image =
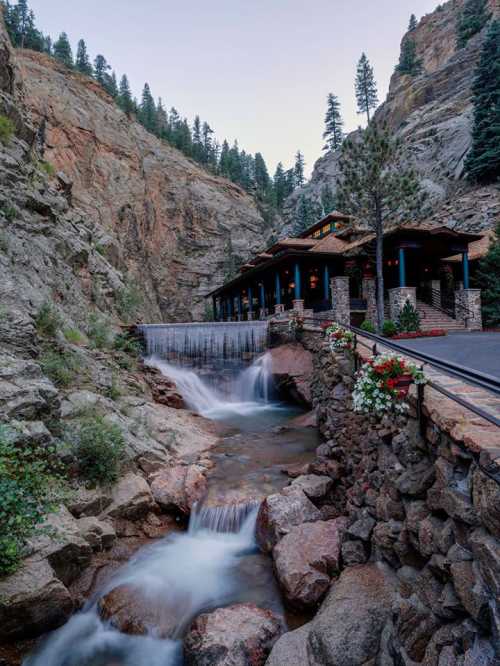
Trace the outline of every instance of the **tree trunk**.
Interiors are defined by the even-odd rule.
[[[377,202],[376,209],[376,266],[377,288],[377,332],[381,335],[385,316],[384,313],[384,289],[383,266],[383,222],[379,204]]]

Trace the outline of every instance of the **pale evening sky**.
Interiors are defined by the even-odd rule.
[[[55,39],[62,30],[67,31],[74,50],[79,37],[85,38],[92,59],[101,52],[120,76],[127,72],[134,92],[139,98],[144,82],[148,81],[155,97],[162,97],[168,109],[173,105],[191,121],[196,113],[209,122],[219,140],[237,138],[241,148],[253,153],[262,152],[272,173],[279,159],[290,167],[298,147],[305,154],[307,173],[322,153],[323,119],[328,91],[334,92],[340,99],[347,130],[355,129],[363,119],[357,115],[353,84],[357,62],[362,51],[366,52],[374,68],[381,101],[385,97],[390,77],[398,58],[400,41],[413,11],[419,19],[438,5],[437,0],[194,0],[180,2],[176,0],[29,0],[40,29]]]

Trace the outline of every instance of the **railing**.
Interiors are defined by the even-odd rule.
[[[469,368],[465,368],[454,363],[434,356],[405,347],[404,344],[393,342],[376,334],[369,333],[356,327],[348,325],[342,325],[347,329],[351,330],[355,335],[355,347],[360,344],[370,350],[373,355],[378,355],[377,344],[411,357],[439,370],[500,396],[500,379],[491,375]],[[434,389],[470,411],[500,428],[500,418],[471,403],[431,380],[425,385]],[[423,385],[419,385],[417,411],[420,423],[422,428],[422,419]],[[304,318],[304,325],[309,323],[314,326],[318,326],[323,322],[332,320],[320,317]],[[359,336],[374,341],[371,346],[359,340]]]
[[[417,299],[448,315],[450,318],[456,318],[455,305],[454,296],[433,288],[427,286],[417,288]]]

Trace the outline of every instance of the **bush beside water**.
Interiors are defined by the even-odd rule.
[[[125,445],[123,434],[119,426],[106,421],[103,416],[88,416],[81,419],[76,427],[68,434],[71,442],[74,446],[80,475],[89,483],[102,485],[114,483],[118,478]]]

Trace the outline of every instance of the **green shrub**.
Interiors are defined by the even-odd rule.
[[[78,361],[75,355],[70,352],[62,352],[55,350],[51,350],[44,353],[40,359],[40,364],[44,373],[48,376],[55,385],[59,387],[67,387],[74,381],[78,368]]]
[[[89,317],[87,331],[87,335],[93,348],[102,349],[109,347],[110,343],[110,333],[109,324],[106,319],[93,312]]]
[[[371,321],[367,320],[363,321],[360,327],[363,330],[370,333],[375,333],[376,331],[375,327]]]
[[[106,397],[114,401],[116,401],[122,394],[118,384],[115,376],[113,376],[111,382],[110,386],[106,388],[105,393]]]
[[[6,219],[9,223],[13,221],[17,215],[17,211],[15,207],[11,205],[4,205],[1,209],[1,211]]]
[[[116,301],[118,312],[124,320],[128,320],[133,319],[143,301],[142,295],[139,289],[133,283],[128,283],[116,292]]]
[[[84,337],[81,332],[77,329],[73,328],[66,328],[63,332],[65,338],[69,343],[78,345],[84,343]]]
[[[56,509],[63,487],[60,467],[51,458],[55,452],[52,448],[30,447],[22,448],[15,445],[15,432],[4,425],[0,425],[0,496],[2,500],[0,504],[0,577],[14,572],[18,568],[23,552],[25,541],[35,532],[36,528],[45,518],[46,514]]]
[[[387,320],[383,322],[382,333],[385,337],[391,337],[397,333],[397,327],[394,323],[394,322],[390,320]]]
[[[6,233],[2,231],[0,231],[0,251],[6,254],[8,252],[9,246],[8,239]]]
[[[14,134],[15,128],[13,123],[8,117],[4,115],[0,115],[0,142],[5,145],[10,142]]]
[[[60,317],[54,307],[50,302],[46,301],[41,307],[35,319],[35,323],[38,333],[44,336],[54,338],[61,326],[62,322]]]
[[[54,166],[49,162],[41,160],[42,161],[39,161],[37,165],[40,171],[44,172],[44,173],[50,177],[54,176],[56,172],[56,170]]]
[[[121,333],[116,335],[113,341],[113,346],[116,351],[120,351],[131,355],[137,358],[141,353],[142,349],[141,344],[138,340],[127,333]]]
[[[93,416],[81,419],[72,436],[80,473],[83,478],[94,484],[103,484],[112,483],[117,480],[125,444],[121,429],[117,425],[106,422],[102,416]]]
[[[398,320],[398,328],[399,332],[415,332],[420,330],[420,317],[416,309],[412,304],[409,299],[407,299],[400,313]]]
[[[106,256],[107,252],[107,247],[101,244],[96,244],[95,247],[96,252],[97,252],[102,256]]]

